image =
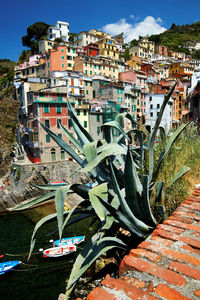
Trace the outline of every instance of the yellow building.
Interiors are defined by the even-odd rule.
[[[103,56],[108,57],[115,59],[119,59],[119,53],[114,40],[109,38],[103,38],[95,42],[98,44],[99,50],[99,54]]]
[[[97,36],[105,37],[106,38],[111,39],[111,35],[107,33],[94,29],[91,29],[89,32],[89,33],[94,35]]]
[[[170,64],[169,69],[169,75],[172,75],[177,73],[182,74],[192,74],[194,70],[194,67],[190,64],[186,63],[188,62],[178,61],[180,62],[177,62]]]
[[[147,37],[144,37],[140,39],[139,42],[139,46],[140,46],[147,49],[151,51],[152,55],[153,54],[155,53],[155,43],[153,41],[149,41]]]
[[[101,75],[115,79],[118,79],[118,66],[115,62],[115,61],[108,57],[90,57],[84,56],[86,57],[77,56],[74,61],[75,65],[75,70],[82,72],[88,76]]]
[[[136,70],[141,70],[141,68],[142,60],[137,56],[133,56],[130,60],[126,62],[130,67],[135,69]]]

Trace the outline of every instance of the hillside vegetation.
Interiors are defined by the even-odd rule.
[[[173,23],[170,29],[160,34],[154,35],[149,36],[149,40],[153,41],[157,44],[155,45],[162,44],[168,46],[171,50],[178,51],[182,51],[188,54],[190,54],[189,50],[184,47],[187,41],[200,41],[200,22],[196,22],[191,25],[186,24],[181,26]],[[196,51],[191,55],[195,58],[200,58],[200,51]]]

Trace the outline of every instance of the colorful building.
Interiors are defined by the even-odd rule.
[[[103,57],[101,56],[97,57],[81,56],[77,56],[74,61],[75,65],[75,70],[82,72],[90,77],[96,75],[102,75],[108,77],[115,78],[113,79],[118,79],[118,65],[116,65],[115,61],[108,57]]]
[[[95,56],[99,55],[99,49],[97,44],[93,43],[90,44],[84,47],[85,52],[84,52],[86,56]]]
[[[96,43],[98,41],[99,37],[86,31],[83,31],[81,32],[74,37],[74,46],[81,47],[87,46],[88,45],[92,43]]]
[[[105,57],[109,57],[117,60],[118,58],[119,60],[119,52],[116,46],[115,40],[104,37],[105,38],[99,39],[96,43],[98,44],[99,50],[99,54]]]
[[[75,65],[74,62],[76,55],[77,57],[76,50],[73,46],[69,45],[59,45],[54,49],[50,49],[48,54],[46,54],[46,62],[47,76],[51,76],[53,71],[58,71],[73,70]]]
[[[69,23],[61,21],[57,21],[56,25],[54,26],[50,26],[47,31],[47,39],[50,40],[54,41],[56,38],[60,38],[61,39],[65,42],[67,42],[69,37]]]

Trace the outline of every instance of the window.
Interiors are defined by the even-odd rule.
[[[151,104],[150,107],[150,109],[153,109],[153,104]]]
[[[50,66],[49,61],[48,63],[48,69]]]
[[[62,68],[64,68],[64,64],[62,64]]]
[[[64,56],[61,56],[61,59],[64,60]]]
[[[49,128],[50,128],[50,121],[49,120],[45,120],[45,126]]]
[[[86,94],[88,95],[88,90],[86,90]]]
[[[102,95],[102,89],[99,89],[100,95]]]
[[[57,127],[59,130],[60,126],[58,125],[62,124],[62,120],[61,119],[57,119]]]
[[[61,160],[64,160],[65,158],[65,152],[62,148],[60,151]]]
[[[159,109],[160,108],[160,104],[157,104],[157,108]]]
[[[59,132],[58,136],[62,141],[62,134],[60,133]]]
[[[85,62],[85,66],[87,67],[87,62]]]
[[[152,101],[152,96],[150,96],[149,99],[149,101]]]
[[[87,114],[87,111],[85,109],[84,111],[84,116],[88,115]]]
[[[97,135],[99,135],[101,131],[101,127],[99,126],[97,126]]]
[[[119,89],[117,89],[117,94],[119,94]]]
[[[79,98],[78,100],[78,104],[79,106],[83,103],[82,102]]]
[[[87,87],[88,85],[87,80],[85,83]]]
[[[77,110],[77,116],[80,116],[80,110]]]
[[[70,52],[70,48],[66,49],[69,51],[67,52]]]
[[[62,54],[64,51],[64,49],[61,49]]]
[[[88,127],[87,126],[87,121],[84,121],[84,128]]]
[[[92,63],[90,63],[90,67],[92,67]]]
[[[92,75],[92,71],[90,71],[90,75]]]
[[[47,133],[46,136],[46,143],[50,143],[50,137]]]
[[[153,117],[153,112],[152,113],[151,111],[150,116]]]
[[[61,105],[57,105],[56,108],[56,110],[57,114],[61,114]]]
[[[87,70],[85,70],[85,74],[87,75]]]
[[[53,147],[51,150],[51,160],[54,161],[56,160],[56,151]]]
[[[92,82],[90,82],[90,87],[92,87]]]
[[[49,113],[49,105],[48,104],[44,104],[44,113]]]
[[[97,114],[97,122],[100,122],[100,116],[101,115]]]

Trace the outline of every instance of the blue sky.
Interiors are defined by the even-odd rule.
[[[70,28],[70,32],[79,32],[84,30],[88,30],[92,28],[101,29],[113,35],[125,31],[126,42],[141,35],[159,33],[170,27],[172,23],[181,25],[185,24],[189,24],[200,21],[200,1],[196,0],[185,1],[183,0],[168,0],[164,1],[160,0],[147,1],[147,0],[140,1],[132,0],[96,0],[92,1],[86,0],[59,0],[55,1],[51,0],[25,0],[12,0],[8,1],[3,1],[3,6],[1,3],[0,16],[0,34],[1,38],[0,47],[0,58],[7,58],[16,61],[24,48],[21,42],[21,37],[26,34],[27,27],[35,22],[41,21],[55,26],[57,20],[69,22]]]

